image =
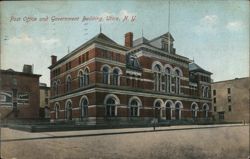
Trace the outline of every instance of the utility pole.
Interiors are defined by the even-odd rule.
[[[2,124],[1,117],[2,117],[0,112],[0,159],[2,159],[1,146],[1,132]]]

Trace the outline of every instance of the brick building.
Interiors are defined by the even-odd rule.
[[[5,70],[1,70],[0,73],[0,106],[1,118],[4,119],[8,118],[9,119],[31,119],[38,118],[39,116],[39,81],[40,75],[34,74],[33,75],[32,66],[30,65],[24,65],[23,70],[22,72],[18,72],[11,69]]]
[[[50,58],[52,62],[49,68],[51,71],[51,99],[50,104],[51,114],[51,118],[57,120],[72,120],[85,122],[93,124],[118,121],[118,123],[139,122],[147,122],[152,120],[152,118],[157,118],[161,121],[194,120],[210,119],[211,115],[211,97],[210,92],[211,88],[210,81],[210,77],[211,73],[203,69],[186,57],[177,54],[173,44],[174,40],[170,33],[165,34],[150,40],[142,37],[133,41],[133,33],[130,32],[125,34],[125,46],[120,45],[102,33],[100,33],[59,60],[54,55]]]
[[[213,115],[215,119],[215,120],[231,122],[240,122],[244,121],[249,122],[249,114],[250,108],[249,110],[250,97],[249,92],[250,94],[250,80],[249,76],[244,78],[238,78],[230,80],[222,81],[220,81],[212,83],[213,97],[213,103],[212,101],[213,109]]]

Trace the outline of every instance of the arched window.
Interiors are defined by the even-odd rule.
[[[71,101],[67,101],[65,107],[65,119],[70,120],[72,120],[72,102]]]
[[[84,86],[87,86],[89,83],[89,71],[87,67],[84,71],[84,75],[83,73],[84,79]]]
[[[78,75],[79,83],[79,87],[83,87],[84,83],[84,78],[82,70],[81,72],[80,70]]]
[[[165,74],[166,72],[165,77],[165,91],[168,93],[172,92],[171,91],[171,69],[170,68],[166,68],[165,72],[166,70]]]
[[[197,117],[198,106],[197,103],[192,103],[191,107],[192,117],[194,119],[198,118]]]
[[[109,82],[109,69],[106,65],[105,68],[104,66],[102,72],[103,70],[103,82],[104,84],[108,84]]]
[[[154,67],[153,72],[154,70],[154,90],[157,91],[161,91],[161,66],[158,64],[157,63]]]
[[[167,101],[165,106],[166,108],[165,112],[166,110],[166,120],[171,120],[172,118],[172,106],[173,108],[172,104],[173,105],[172,101]]]
[[[113,72],[113,85],[119,85],[119,70],[118,69],[114,69]]]
[[[130,116],[139,116],[139,105],[137,100],[133,99],[130,104]]]
[[[111,117],[116,115],[116,104],[115,99],[111,97],[111,98],[108,99],[106,103],[106,116]]]
[[[183,107],[182,103],[180,101],[176,101],[175,104],[175,118],[176,120],[180,120],[181,118],[181,110]]]
[[[206,96],[203,96],[208,98],[209,96],[209,92],[208,87],[205,87],[205,90],[204,93],[205,91],[204,95]]]
[[[177,69],[176,68],[175,75],[175,92],[176,94],[180,94],[180,71]]]
[[[204,104],[203,107],[203,116],[204,118],[208,118],[208,116],[209,106],[206,104]]]
[[[88,100],[85,98],[83,98],[80,102],[81,117],[82,118],[89,116],[88,115]]]
[[[66,92],[70,92],[71,90],[71,76],[67,76],[66,83]]]
[[[58,103],[56,103],[54,108],[55,114],[55,119],[58,119],[59,117],[60,111],[60,107]]]

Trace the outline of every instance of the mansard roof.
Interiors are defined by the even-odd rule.
[[[189,64],[189,71],[192,72],[199,72],[204,73],[209,75],[213,74],[210,72],[205,70],[195,63],[193,62]]]
[[[142,38],[139,38],[133,41],[133,47],[138,46],[136,45],[147,43],[149,40],[144,37],[140,37]]]
[[[166,33],[151,40],[148,42],[152,42],[157,40],[161,38],[170,37],[171,41],[174,41],[174,39],[172,35],[170,35],[172,34],[168,32]]]

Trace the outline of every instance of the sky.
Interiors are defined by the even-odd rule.
[[[152,39],[170,31],[175,40],[174,44],[177,54],[187,57],[192,60],[203,68],[213,73],[212,78],[215,81],[225,80],[249,76],[249,6],[249,1],[245,0],[209,0],[205,1],[199,0],[170,0],[170,8],[168,1],[155,1],[151,0],[139,1],[122,1],[115,0],[111,1],[76,1],[72,2],[66,1],[29,2],[29,1],[12,2],[0,1],[1,25],[1,69],[7,69],[11,68],[17,71],[22,71],[23,64],[34,64],[34,73],[43,75],[39,81],[50,85],[50,71],[48,68],[51,63],[50,55],[55,55],[60,59],[69,52],[73,50],[99,33],[101,25],[101,31],[119,44],[124,45],[124,34],[127,32],[133,32],[135,40],[143,35],[146,39]],[[57,20],[62,17],[75,18],[70,20],[63,19]],[[108,21],[106,17],[113,17]],[[168,28],[168,20],[170,23]]]

